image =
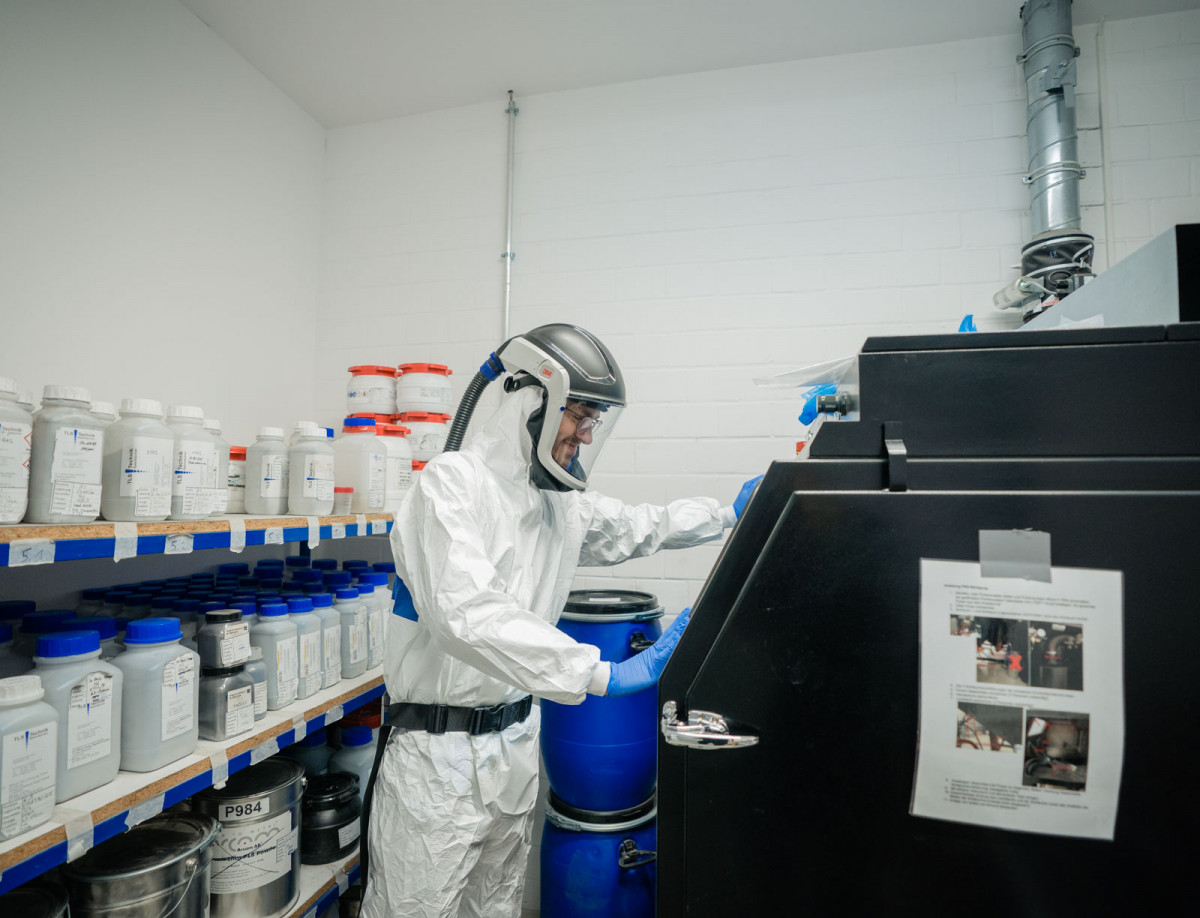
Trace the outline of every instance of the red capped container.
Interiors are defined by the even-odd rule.
[[[427,462],[443,450],[449,430],[451,416],[446,413],[413,411],[398,415],[399,422],[410,431],[407,437],[414,461]]]
[[[418,412],[451,413],[453,409],[453,391],[449,376],[453,373],[448,366],[434,363],[405,363],[397,367],[396,393],[397,413]]]
[[[349,367],[351,377],[347,387],[347,413],[352,416],[358,414],[371,417],[377,414],[392,414],[396,412],[396,369],[390,366],[361,365]]]

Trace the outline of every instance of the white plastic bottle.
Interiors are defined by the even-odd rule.
[[[247,448],[243,446],[231,446],[227,478],[227,513],[245,514],[246,468],[246,460]]]
[[[386,581],[386,574],[367,573],[360,576],[357,586],[360,598],[366,603],[368,610],[368,657],[367,668],[372,669],[382,664],[385,646],[385,629],[387,611],[386,598],[382,587],[377,587],[378,580]]]
[[[399,425],[385,424],[377,426],[377,433],[386,450],[386,468],[384,512],[393,514],[398,511],[412,484],[412,452],[405,438],[408,429]]]
[[[156,400],[135,398],[121,400],[121,418],[106,430],[103,464],[103,489],[101,499],[101,515],[111,521],[165,521],[171,512],[171,493],[175,464],[174,434],[162,420],[162,404]]]
[[[383,511],[386,494],[386,449],[376,435],[374,419],[347,417],[344,422],[343,435],[334,443],[336,483],[338,487],[354,487],[350,511],[354,514]]]
[[[367,670],[369,631],[369,610],[365,602],[360,599],[358,590],[352,587],[344,587],[336,590],[334,606],[340,617],[342,631],[341,635],[342,675],[344,679],[354,678],[363,674]]]
[[[298,630],[296,624],[288,620],[288,606],[281,602],[267,602],[260,607],[258,621],[251,629],[251,645],[260,648],[267,671],[267,700],[268,710],[277,710],[291,704],[296,698],[298,675]]]
[[[50,385],[44,387],[42,408],[34,414],[29,487],[29,501],[25,520],[36,523],[85,523],[95,521],[100,510],[102,466],[104,439],[102,427],[90,414],[90,394],[86,388]]]
[[[248,448],[246,461],[247,477],[245,500],[246,512],[250,514],[281,515],[288,513],[289,475],[289,464],[288,449],[283,439],[283,429],[276,427],[262,427],[255,443]]]
[[[56,802],[61,802],[108,783],[115,778],[120,765],[123,673],[114,665],[101,661],[99,635],[94,631],[74,631],[39,636],[34,663],[45,690],[45,701],[57,711],[61,728],[57,751]]]
[[[170,408],[167,422],[174,435],[175,460],[170,520],[198,520],[208,518],[211,514],[219,479],[218,448],[211,435],[203,427],[203,410],[197,406],[175,405]]]
[[[341,680],[341,626],[340,615],[333,607],[333,597],[327,593],[315,593],[308,597],[313,603],[313,611],[322,621],[323,677],[322,688],[331,688]]]
[[[330,757],[326,773],[346,772],[358,776],[359,798],[361,802],[372,769],[375,752],[375,740],[372,729],[367,726],[356,725],[345,727],[341,732],[341,748]]]
[[[299,651],[297,697],[301,699],[309,697],[321,689],[323,681],[323,623],[320,617],[314,613],[311,598],[288,598],[289,621],[296,625],[298,632],[298,647]]]
[[[326,516],[332,513],[334,502],[335,464],[334,448],[327,439],[323,430],[313,424],[304,430],[289,451],[289,464],[290,474],[288,496],[289,512],[296,515],[311,516]]]
[[[180,645],[181,633],[179,622],[173,618],[148,618],[129,623],[125,638],[125,651],[113,663],[123,674],[121,734],[121,770],[137,772],[152,771],[188,755],[195,749],[199,736],[199,686],[200,663],[198,655]]]
[[[8,839],[34,828],[50,819],[55,799],[59,713],[43,700],[45,692],[37,674],[0,679],[0,839]]]
[[[221,470],[227,469],[230,459],[231,445],[223,438],[220,420],[206,417],[203,422],[203,427],[211,436],[217,448],[218,454],[218,471],[213,500],[212,516],[224,516],[228,511],[229,492],[227,487],[223,486]]]
[[[324,429],[319,427],[316,422],[305,420],[300,420],[296,424],[288,440],[289,447],[295,446],[305,434],[311,431],[319,431],[321,436],[324,436]]]
[[[118,415],[113,404],[105,401],[93,400],[90,405],[89,412],[100,424],[103,430],[118,420]]]
[[[32,418],[18,403],[18,391],[15,381],[7,377],[0,377],[0,524],[18,524],[25,515],[28,502],[30,458],[32,433]]]

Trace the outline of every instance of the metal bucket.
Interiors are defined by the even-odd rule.
[[[300,872],[300,807],[304,784],[304,769],[298,762],[275,756],[230,776],[224,788],[203,790],[192,798],[193,809],[217,820],[221,825],[212,849],[211,918],[266,918],[284,913],[298,899]]]
[[[218,829],[215,820],[202,815],[165,813],[139,824],[128,832],[94,848],[81,858],[65,866],[63,872],[70,899],[70,914],[76,918],[103,916],[119,918],[205,918],[208,914],[211,846]]]

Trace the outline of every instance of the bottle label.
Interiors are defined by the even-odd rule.
[[[169,514],[173,473],[174,443],[171,439],[133,436],[126,440],[120,459],[122,463],[119,492],[121,497],[135,497],[134,516],[165,516]]]
[[[369,642],[369,657],[376,660],[382,653],[384,620],[382,612],[377,609],[370,612],[368,616]]]
[[[260,682],[255,682],[253,686],[253,694],[254,716],[256,719],[261,716],[265,715],[267,711],[267,696],[268,690],[267,683],[265,680]]]
[[[174,479],[172,489],[173,497],[182,498],[182,513],[189,515],[210,515],[213,511],[213,505],[218,482],[218,466],[219,454],[215,445],[206,441],[180,440],[175,447]]]
[[[26,510],[32,429],[30,425],[8,421],[0,421],[0,522],[19,522]]]
[[[285,497],[288,492],[289,460],[287,455],[264,455],[261,460],[260,496],[264,498],[276,498]]]
[[[317,630],[300,636],[300,648],[299,677],[306,697],[321,688],[322,678],[321,666],[322,662],[321,631]]]
[[[380,413],[388,413],[395,408],[396,389],[393,382],[389,384],[373,384],[367,380],[378,380],[382,377],[364,377],[361,382],[352,385],[347,391],[348,404],[357,412],[368,413],[374,408],[378,408]]]
[[[334,496],[334,460],[332,456],[315,454],[305,454],[303,473],[304,477],[302,495],[307,498],[314,498],[320,501],[331,501]]]
[[[211,876],[209,882],[210,892],[217,895],[237,893],[262,887],[288,874],[293,868],[293,856],[298,848],[299,836],[298,828],[292,826],[292,812],[286,811],[265,821],[230,825],[223,824],[212,847]]]
[[[185,653],[165,663],[161,690],[162,696],[162,711],[161,738],[164,742],[176,736],[186,733],[194,728],[194,715],[196,691],[195,668],[195,660],[191,653]]]
[[[386,488],[389,495],[407,491],[412,485],[412,463],[411,458],[390,455],[387,459],[388,478]]]
[[[355,841],[360,837],[360,820],[357,816],[352,822],[340,828],[338,832],[339,848],[343,848]]]
[[[226,625],[225,636],[220,642],[219,651],[220,667],[228,667],[247,662],[250,658],[250,649],[249,626],[244,622],[237,622]]]
[[[91,672],[71,688],[69,695],[66,743],[67,748],[66,765],[68,769],[80,767],[101,759],[111,754],[112,745],[114,698],[114,676],[104,672]]]
[[[353,623],[350,629],[350,635],[349,658],[352,664],[356,664],[367,659],[368,651],[368,613],[365,607],[361,607],[353,613]]]
[[[341,679],[341,635],[340,626],[335,628],[323,628],[324,642],[325,672],[324,687],[330,687]]]
[[[245,460],[230,460],[228,467],[228,488],[245,488],[246,481]]]
[[[99,512],[103,441],[103,431],[89,428],[58,428],[55,433],[51,473],[50,514],[96,516]]]
[[[298,672],[298,642],[296,637],[290,637],[276,642],[276,681],[278,702],[281,707],[296,700]]]
[[[12,837],[48,820],[54,807],[56,759],[57,723],[51,722],[30,729],[7,734],[2,737],[0,780],[0,829],[5,837]]]
[[[370,454],[368,465],[368,511],[374,511],[381,510],[384,505],[386,490],[386,460],[384,454]]]
[[[226,728],[225,732],[226,738],[233,737],[252,729],[254,720],[253,690],[251,686],[245,686],[227,692],[227,699]]]

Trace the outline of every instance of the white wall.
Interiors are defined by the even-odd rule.
[[[101,4],[54,0],[3,0],[0,13],[0,371],[40,394],[46,382],[88,386],[95,398],[115,402],[130,395],[198,405],[224,422],[233,442],[245,442],[263,423],[289,424],[309,411],[313,397],[312,367],[324,129],[174,0],[106,0]]]
[[[610,344],[626,375],[633,403],[602,463],[601,488],[627,500],[662,501],[700,493],[730,501],[744,479],[791,455],[801,434],[798,400],[753,386],[752,378],[856,352],[866,335],[955,330],[964,314],[975,313],[980,328],[1006,327],[1018,316],[993,313],[990,296],[1015,277],[1020,248],[1028,239],[1028,193],[1023,183],[1025,99],[1015,31],[1003,37],[691,75],[518,99],[517,210],[511,328],[514,333],[548,321],[578,322]],[[430,359],[452,365],[457,392],[500,339],[507,98],[500,91],[494,103],[330,132],[327,163],[317,399],[323,417],[339,412],[348,365]],[[1124,255],[1173,223],[1200,219],[1200,11],[1105,24],[1114,253]],[[1079,27],[1079,125],[1085,166],[1083,228],[1097,237],[1097,268],[1107,265],[1096,27]],[[580,578],[579,586],[601,586],[613,579],[657,593],[673,612],[692,600],[720,549],[712,546],[635,561]]]

